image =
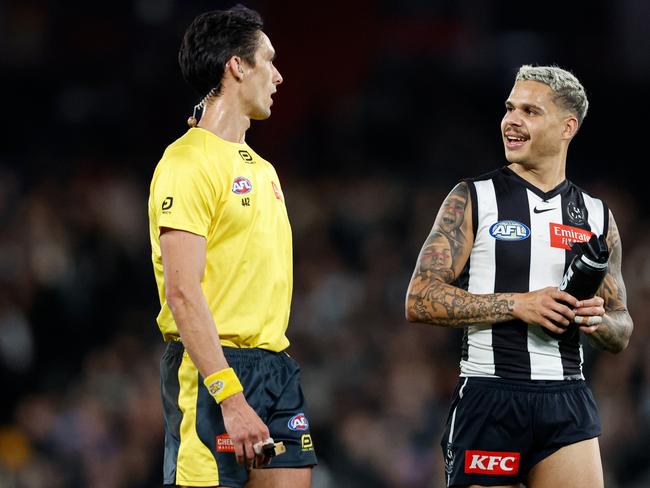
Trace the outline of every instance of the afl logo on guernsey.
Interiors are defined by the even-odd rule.
[[[309,424],[307,419],[304,413],[300,413],[289,419],[288,424],[288,428],[294,431],[304,431],[309,428]]]
[[[246,194],[252,191],[252,186],[251,181],[244,177],[240,176],[235,178],[232,188],[232,192],[239,195]]]
[[[511,241],[524,240],[530,236],[530,229],[525,224],[511,220],[503,220],[492,225],[489,230],[491,236],[498,240]]]

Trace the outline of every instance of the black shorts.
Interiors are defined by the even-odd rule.
[[[164,485],[243,487],[249,478],[245,467],[237,464],[233,445],[225,430],[221,410],[205,387],[202,378],[180,342],[169,342],[161,360],[161,381],[165,434],[164,467]],[[315,465],[317,461],[311,436],[305,402],[300,385],[300,370],[298,364],[285,352],[276,353],[260,349],[224,348],[224,354],[229,364],[235,371],[244,388],[245,399],[268,427],[274,442],[282,441],[287,449],[285,453],[272,459],[269,468],[288,467],[303,467]]]
[[[564,446],[599,436],[601,428],[596,405],[589,389],[584,381],[526,381],[471,377],[461,378],[456,388],[441,445],[444,455],[447,487],[474,484],[490,486],[525,482],[530,469],[543,459]]]

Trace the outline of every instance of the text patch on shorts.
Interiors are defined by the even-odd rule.
[[[235,451],[234,445],[232,440],[228,434],[224,433],[216,436],[216,452],[230,452],[234,453]]]
[[[489,451],[467,450],[465,453],[465,462],[464,469],[465,473],[470,474],[505,475],[513,475],[518,473],[520,458],[519,452],[497,452]]]

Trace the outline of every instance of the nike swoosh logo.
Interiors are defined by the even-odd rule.
[[[541,209],[539,209],[539,210],[535,207],[533,211],[537,214],[542,213],[553,210],[555,210],[555,208]]]

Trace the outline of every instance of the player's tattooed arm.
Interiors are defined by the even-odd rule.
[[[450,327],[461,327],[478,323],[494,323],[513,319],[514,294],[505,293],[482,295],[472,294],[451,284],[459,277],[468,260],[473,244],[472,212],[471,201],[468,185],[464,182],[458,184],[445,199],[435,220],[433,227],[420,252],[413,275],[409,284],[406,299],[406,318],[410,321]]]
[[[633,329],[633,321],[627,309],[626,296],[626,290],[622,275],[622,248],[620,236],[616,223],[610,210],[609,217],[609,231],[607,237],[607,243],[610,250],[609,270],[597,295],[603,298],[605,311],[604,320],[594,332],[587,335],[593,345],[601,349],[616,353],[626,349]]]

